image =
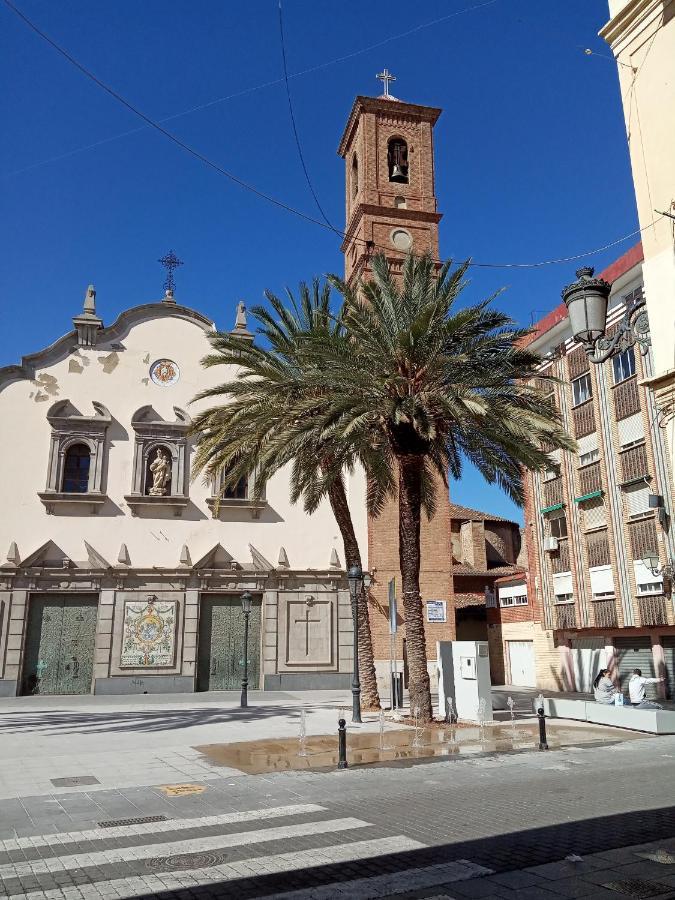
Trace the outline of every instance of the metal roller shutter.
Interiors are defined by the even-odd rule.
[[[593,681],[598,673],[606,664],[605,638],[578,638],[571,641],[571,650],[576,690],[580,692],[590,693],[593,689]]]
[[[675,637],[671,636],[665,636],[660,639],[663,647],[664,658],[666,669],[665,673],[668,698],[672,700],[675,696]]]
[[[614,639],[616,657],[621,688],[625,695],[628,691],[628,682],[635,668],[640,668],[644,677],[655,677],[651,640],[647,637],[636,637],[632,638],[618,638]],[[646,685],[646,695],[648,699],[656,699],[655,685]]]
[[[617,422],[620,446],[624,447],[644,438],[644,427],[641,413],[637,413]]]

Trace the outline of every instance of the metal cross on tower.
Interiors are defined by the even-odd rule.
[[[376,78],[382,81],[384,86],[384,97],[390,97],[389,88],[389,83],[395,81],[396,77],[389,72],[386,67],[382,72],[376,75]]]
[[[170,250],[166,255],[157,261],[167,270],[167,276],[164,283],[165,290],[173,292],[175,285],[173,273],[175,269],[184,264],[175,254],[173,250]]]

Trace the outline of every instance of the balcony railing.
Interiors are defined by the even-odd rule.
[[[602,600],[600,601],[594,601],[592,606],[593,612],[594,626],[597,628],[614,628],[618,627],[618,622],[615,600]]]
[[[554,479],[544,482],[544,501],[546,508],[563,502],[564,495],[563,492],[563,479],[559,477]]]
[[[645,626],[664,625],[668,624],[667,613],[667,606],[665,597],[661,596],[654,596],[650,597],[637,597],[641,625]]]
[[[585,495],[602,489],[602,482],[600,464],[599,462],[595,462],[578,470],[579,484],[579,489],[580,495]]]
[[[572,413],[575,437],[578,438],[593,433],[596,429],[593,404],[592,400],[590,400],[572,409]]]
[[[613,392],[616,419],[621,420],[640,411],[640,405],[639,392],[636,377],[632,377],[614,387]]]
[[[570,571],[570,560],[569,543],[567,539],[560,539],[559,541],[558,550],[551,555],[551,562],[552,572],[556,574]]]
[[[558,629],[572,629],[576,628],[576,621],[575,608],[573,604],[558,604],[554,606],[556,627]]]
[[[622,473],[622,479],[625,483],[645,476],[649,473],[646,445],[642,444],[623,451],[620,454]]]
[[[644,558],[648,551],[652,552],[658,548],[657,539],[656,527],[653,519],[646,519],[640,521],[629,523],[628,528],[629,536],[633,559],[639,560]]]
[[[586,536],[586,542],[589,567],[603,566],[611,564],[610,549],[607,531],[590,532]]]

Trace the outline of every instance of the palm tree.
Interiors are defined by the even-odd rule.
[[[522,344],[527,331],[516,327],[508,316],[490,306],[492,298],[477,305],[458,308],[468,262],[453,269],[451,261],[437,268],[428,256],[408,255],[399,278],[391,272],[384,255],[373,258],[373,280],[350,287],[336,275],[329,278],[343,296],[342,323],[345,327],[326,335],[318,331],[304,347],[304,383],[323,397],[311,429],[322,434],[331,447],[376,448],[397,470],[399,515],[399,553],[405,621],[411,708],[418,707],[422,721],[430,720],[432,713],[422,603],[419,584],[421,511],[433,516],[435,486],[440,478],[446,489],[448,472],[456,479],[461,477],[463,458],[471,461],[491,484],[495,482],[515,501],[522,502],[521,467],[537,470],[551,464],[546,451],[559,447],[574,449],[574,441],[563,431],[551,400],[528,383],[541,359]]]
[[[255,471],[254,496],[261,497],[265,484],[282,466],[291,465],[291,502],[302,498],[306,512],[313,513],[325,497],[329,502],[342,537],[346,567],[363,564],[342,478],[360,461],[371,474],[368,502],[371,510],[377,513],[393,483],[391,469],[386,466],[387,454],[377,454],[375,445],[357,450],[345,436],[337,447],[316,426],[320,420],[319,411],[325,400],[322,387],[310,378],[310,369],[321,367],[320,357],[308,362],[302,351],[308,339],[320,340],[326,347],[339,338],[343,327],[339,317],[333,317],[330,310],[330,286],[314,281],[311,288],[302,282],[297,301],[289,290],[286,304],[271,292],[265,292],[271,308],[257,307],[251,311],[264,346],[242,342],[240,337],[218,332],[210,338],[214,351],[203,360],[204,367],[227,365],[237,367],[236,377],[199,394],[195,400],[216,398],[224,401],[196,416],[193,427],[197,437],[197,451],[192,474],[203,472],[208,480],[220,476],[223,492]],[[380,708],[366,595],[364,591],[357,600],[358,642],[362,708],[371,711]]]

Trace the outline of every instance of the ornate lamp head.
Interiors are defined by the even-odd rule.
[[[567,307],[572,333],[575,339],[587,346],[592,346],[596,340],[604,335],[606,327],[608,300],[611,288],[610,283],[601,278],[594,277],[594,267],[585,266],[577,270],[577,281],[565,287],[562,292],[562,297]]]

